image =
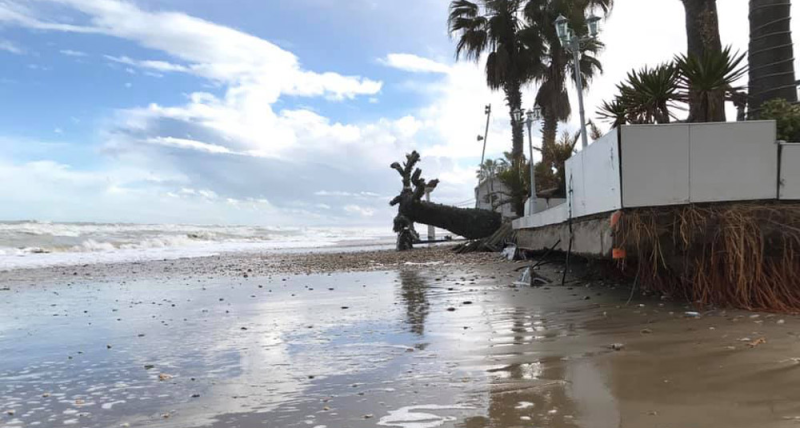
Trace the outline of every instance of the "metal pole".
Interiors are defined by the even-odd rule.
[[[574,58],[574,64],[576,80],[576,84],[578,93],[579,108],[581,125],[582,149],[586,149],[588,145],[588,139],[586,129],[585,111],[584,106],[582,81],[580,67],[580,40],[578,37],[574,37],[570,43]]]
[[[435,239],[435,227],[431,225],[428,225],[428,240],[430,241],[434,241]],[[430,202],[430,195],[433,189],[431,188],[426,188],[425,192],[426,196],[426,200],[429,204]]]
[[[491,104],[485,106],[485,113],[487,116],[485,132],[483,140],[483,148],[482,153],[481,162],[479,166],[479,170],[481,170],[485,161],[485,155],[486,145],[488,137],[488,131],[490,122],[491,108]],[[479,178],[478,190],[476,190],[476,203],[475,208],[477,209],[479,206],[479,189],[481,183]]]
[[[537,200],[535,180],[535,164],[533,156],[532,135],[532,122],[530,119],[527,124],[528,128],[529,140],[530,162],[530,181],[531,185],[530,202],[531,205],[530,212],[531,215],[535,214],[536,210],[536,204]]]
[[[483,148],[481,160],[481,164],[480,165],[482,166],[484,162],[486,146],[488,137],[488,131],[490,122],[491,108],[491,104],[490,104],[485,107],[485,113],[487,116],[485,132],[483,142]]]

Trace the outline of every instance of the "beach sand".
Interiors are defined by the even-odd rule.
[[[521,263],[501,260],[497,254],[454,255],[443,247],[402,253],[382,252],[299,254],[245,254],[178,260],[7,271],[0,274],[0,427],[268,427],[351,428],[383,426],[412,428],[455,427],[789,427],[800,423],[800,320],[794,316],[719,310],[696,313],[686,302],[636,294],[629,304],[630,285],[585,278],[577,263],[564,288],[559,285],[561,265],[552,262],[538,272],[554,282],[538,288],[514,285]]]

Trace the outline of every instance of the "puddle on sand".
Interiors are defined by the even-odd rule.
[[[442,416],[426,412],[433,411],[458,410],[471,409],[467,406],[439,405],[419,405],[406,407],[396,410],[391,410],[387,416],[382,417],[378,423],[378,426],[408,428],[436,428],[447,422],[457,421],[457,417],[453,416]]]
[[[550,324],[542,317],[542,307],[509,307],[509,302],[483,293],[493,284],[464,286],[463,272],[435,282],[433,274],[410,268],[397,272],[352,273],[229,280],[191,278],[172,281],[109,284],[39,285],[5,296],[0,312],[0,408],[5,412],[0,427],[78,425],[82,427],[135,426],[192,427],[210,426],[269,427],[347,426],[355,428],[378,425],[417,428],[451,425],[476,427],[487,418],[503,423],[506,412],[534,418],[541,412],[548,421],[556,418],[547,411],[567,406],[554,401],[567,400],[561,373],[555,372],[539,349],[543,342],[558,340],[561,324]],[[491,351],[508,344],[505,358]],[[519,402],[535,403],[530,407],[516,408]]]

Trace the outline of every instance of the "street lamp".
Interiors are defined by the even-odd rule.
[[[602,18],[592,15],[586,19],[587,23],[588,36],[579,36],[572,31],[569,26],[569,20],[561,14],[555,22],[556,31],[561,44],[565,49],[573,54],[573,62],[575,70],[576,82],[578,93],[579,106],[581,125],[582,148],[585,149],[588,145],[583,94],[583,88],[581,76],[580,65],[581,44],[587,42],[595,40],[599,33],[599,22]]]
[[[488,137],[488,131],[490,122],[491,112],[491,104],[485,106],[485,114],[487,118],[486,121],[486,127],[485,131],[484,136],[478,136],[477,141],[479,142],[483,141],[483,148],[481,160],[481,165],[483,165],[485,156],[486,145]]]
[[[533,154],[532,133],[532,126],[534,122],[540,120],[541,116],[541,108],[536,104],[533,109],[524,113],[526,119],[524,123],[527,125],[529,140],[530,166],[530,178],[531,188],[529,202],[531,207],[529,211],[531,215],[535,213],[536,202],[537,198],[535,180],[535,166]],[[513,110],[513,117],[516,123],[522,123],[523,115],[522,109]]]

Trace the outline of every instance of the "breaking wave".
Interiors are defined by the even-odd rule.
[[[391,243],[393,239],[388,229],[340,228],[301,228],[242,226],[215,226],[81,223],[57,223],[30,221],[17,222],[0,222],[0,270],[19,268],[90,263],[106,263],[208,256],[225,252],[247,252],[304,248],[310,249],[342,245]]]

